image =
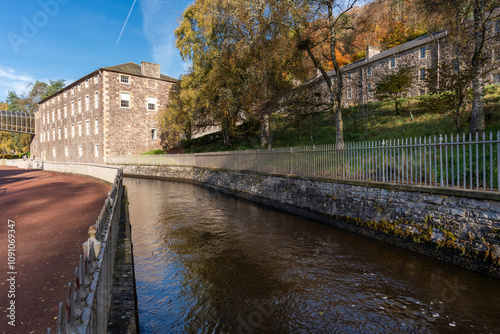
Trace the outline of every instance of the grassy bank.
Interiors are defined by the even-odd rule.
[[[350,142],[440,135],[438,134],[456,135],[457,132],[454,119],[450,114],[425,112],[418,107],[418,98],[405,100],[400,116],[396,114],[393,103],[387,102],[377,102],[349,108],[343,110],[344,130],[344,140]],[[328,113],[318,113],[299,117],[274,116],[271,123],[273,142],[273,147],[283,147],[313,145],[330,144],[335,142],[335,116]],[[234,150],[256,149],[260,148],[259,127],[251,124],[247,124],[237,129],[236,136],[232,147],[225,146],[218,134],[209,135],[193,140],[186,141],[183,146],[183,153],[189,153]],[[485,116],[487,132],[500,130],[500,85],[487,86],[485,97]],[[461,132],[467,133],[469,127],[471,114],[469,105],[460,117]]]

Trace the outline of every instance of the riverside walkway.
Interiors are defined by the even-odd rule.
[[[56,328],[59,302],[67,300],[67,284],[73,277],[82,249],[82,243],[86,241],[88,227],[95,222],[103,205],[104,201],[111,186],[89,178],[78,176],[38,170],[24,170],[11,167],[0,167],[0,317],[0,333],[46,333],[48,327]],[[9,268],[8,255],[8,237],[11,233],[15,235],[15,261],[14,268]],[[6,316],[13,313],[9,308],[11,301],[15,301],[15,327],[8,324],[11,320]],[[13,287],[7,279],[15,276],[15,298],[10,293]],[[15,229],[15,234],[10,231]]]

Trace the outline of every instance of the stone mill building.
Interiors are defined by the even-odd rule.
[[[51,161],[94,162],[105,162],[107,157],[122,155],[134,155],[161,148],[156,124],[156,116],[159,110],[166,106],[172,86],[177,80],[160,73],[160,65],[143,61],[141,65],[131,62],[124,64],[101,68],[77,80],[56,93],[40,101],[38,110],[35,115],[35,131],[36,135],[31,144],[31,152],[36,158]]]

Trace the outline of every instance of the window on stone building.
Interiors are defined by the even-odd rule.
[[[74,86],[71,90],[71,95],[74,95],[74,88],[75,90]]]
[[[68,134],[67,127],[66,125],[64,128],[64,138],[67,139],[68,138]]]
[[[42,133],[40,137],[40,143],[43,143],[44,135],[44,133]]]
[[[352,90],[349,88],[347,92],[347,96],[349,100],[350,99],[352,98]]]
[[[395,63],[395,57],[391,57],[390,60],[390,67],[393,68],[396,66]]]
[[[80,157],[84,156],[83,155],[83,150],[82,145],[79,145],[78,148],[78,152]]]
[[[61,118],[61,115],[60,108],[58,108],[58,113],[57,111],[58,116],[58,120],[62,119]]]
[[[68,146],[65,146],[65,156],[68,157],[69,155],[69,150]]]
[[[56,158],[56,149],[54,146],[52,152],[53,150],[53,157]]]
[[[90,135],[90,120],[86,120],[86,135]]]
[[[58,95],[57,98],[58,101],[60,101],[60,95]]]
[[[67,106],[65,103],[64,108],[64,118],[67,118]]]
[[[452,60],[453,72],[458,72],[459,70],[459,64],[457,60],[454,60],[453,62]]]
[[[99,124],[98,119],[95,119],[95,133],[97,136],[99,129]]]
[[[64,98],[68,97],[67,96],[67,92],[65,90],[64,94]]]
[[[97,84],[98,82],[98,76],[97,74],[94,78],[94,84]]]
[[[81,91],[81,84],[80,84],[76,87],[78,87],[78,91]]]
[[[58,131],[58,139],[61,140],[62,139],[61,134],[61,129],[59,126]]]
[[[90,108],[90,104],[89,95],[86,95],[85,97],[85,101],[86,111],[89,111]]]
[[[124,84],[129,84],[129,76],[123,75],[121,75],[120,82]]]
[[[55,133],[55,129],[52,129],[52,140],[55,141],[56,137]]]
[[[348,73],[347,76],[347,82],[351,82],[352,78],[351,77],[351,73]]]
[[[368,93],[371,93],[372,91],[372,83],[368,83]]]
[[[88,80],[86,80],[85,83],[85,88],[88,88],[89,84],[88,85]]]
[[[80,122],[78,122],[78,132],[79,136],[82,136],[82,123]]]
[[[100,145],[96,144],[94,146],[94,153],[95,157],[98,157],[99,155],[99,146]]]
[[[75,113],[74,102],[73,100],[71,103],[71,113],[73,117]]]
[[[72,138],[76,137],[75,136],[75,126],[76,125],[72,124]]]
[[[97,109],[99,104],[99,93],[97,92],[95,92],[95,101],[94,101],[95,103],[94,108]]]
[[[82,111],[82,103],[81,98],[79,98],[78,103],[78,112],[81,113]]]
[[[152,111],[156,110],[156,99],[151,97],[148,97],[148,110],[154,110]]]
[[[500,20],[496,20],[495,23],[494,28],[495,34],[500,34]]]
[[[154,128],[152,128],[151,131],[151,139],[153,140],[157,140],[157,130]]]
[[[425,68],[421,68],[419,71],[419,80],[425,80],[426,70]]]
[[[53,108],[52,113],[52,122],[55,122],[55,111]]]
[[[424,46],[423,45],[420,49],[420,58],[426,58],[426,47]]]
[[[42,119],[44,126],[45,124],[45,114],[42,114]]]
[[[500,45],[493,47],[493,57],[494,61],[500,61]]]
[[[124,108],[129,108],[130,106],[130,94],[128,93],[121,93],[121,107]]]
[[[493,75],[493,83],[497,84],[500,83],[500,73],[497,73]]]
[[[372,67],[372,65],[369,65],[367,69],[367,75],[371,75]]]

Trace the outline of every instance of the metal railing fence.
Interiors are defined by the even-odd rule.
[[[31,113],[21,112],[4,111],[0,111],[0,131],[6,131],[22,133],[31,134],[35,134],[35,115]]]
[[[499,191],[500,175],[500,130],[494,137],[493,133],[478,135],[450,135],[361,142],[346,143],[342,146],[330,145],[284,148],[268,150],[237,151],[209,153],[144,156],[125,156],[108,158],[107,162],[116,164],[186,166],[226,169],[240,171],[246,170],[260,172],[339,179],[439,187],[468,189],[488,191]]]
[[[113,278],[114,264],[118,234],[118,224],[120,216],[121,204],[123,193],[123,170],[118,169],[112,188],[107,197],[105,203],[95,224],[97,230],[96,237],[101,243],[100,253],[95,254],[93,242],[88,242],[89,246],[88,253],[80,257],[79,265],[75,270],[75,277],[68,285],[68,293],[66,302],[59,303],[59,309],[57,333],[105,333],[107,329],[107,322],[110,305],[111,287]]]

